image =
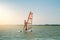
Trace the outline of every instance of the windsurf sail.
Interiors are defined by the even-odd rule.
[[[33,14],[34,13],[30,12],[27,20],[24,20],[24,30],[27,30],[25,31],[32,29],[32,24]]]
[[[27,26],[28,30],[32,28],[32,24],[33,14],[34,13],[30,12],[28,18],[27,22]]]

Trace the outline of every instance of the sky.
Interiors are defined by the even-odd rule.
[[[0,25],[7,24],[24,24],[24,20],[26,19],[26,21],[29,14],[30,10],[33,14],[33,24],[60,24],[60,0],[0,0]]]

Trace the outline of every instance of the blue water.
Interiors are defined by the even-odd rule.
[[[21,27],[24,27],[22,26],[3,26],[2,29],[0,25],[0,40],[60,40],[60,26],[33,26],[32,30],[34,31],[30,32],[18,32],[20,30],[21,31]]]

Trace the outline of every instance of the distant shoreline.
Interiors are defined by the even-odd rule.
[[[45,24],[43,25],[34,25],[37,26],[60,26],[60,24]]]
[[[35,26],[60,26],[60,25],[32,25]]]
[[[60,26],[60,24],[47,24],[41,25],[43,24],[39,25],[35,25],[37,24],[31,26]],[[9,24],[5,25],[0,25],[1,26],[12,26],[10,25],[15,26],[23,26],[23,23],[22,25],[16,24]]]

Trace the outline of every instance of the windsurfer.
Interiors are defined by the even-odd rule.
[[[27,23],[25,19],[24,22],[24,28],[27,32]]]

